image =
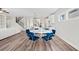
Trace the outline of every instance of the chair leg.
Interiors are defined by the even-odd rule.
[[[52,38],[49,38],[50,41]]]
[[[32,40],[30,37],[29,40]]]
[[[47,41],[49,40],[44,38],[45,41]]]

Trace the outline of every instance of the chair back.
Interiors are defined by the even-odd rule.
[[[56,30],[52,30],[53,34],[57,33],[56,32]]]
[[[29,33],[31,31],[28,29],[27,28],[26,33]]]

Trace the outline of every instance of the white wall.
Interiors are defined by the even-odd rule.
[[[57,32],[56,34],[65,41],[74,47],[79,50],[79,18],[75,18],[71,20],[67,18],[69,17],[67,17],[68,12],[65,8],[65,11],[63,8],[62,12],[58,11],[55,15],[55,18],[56,24],[55,24]],[[66,19],[65,20],[67,21],[59,22],[58,21],[59,17],[61,13],[65,13],[66,15]]]
[[[34,19],[30,18],[25,17],[24,20],[24,30],[29,29],[27,28],[33,27],[33,20]]]
[[[12,20],[11,23],[11,27],[7,28],[0,29],[0,40],[1,40],[7,37],[11,36],[20,32],[21,32],[22,28],[15,22],[15,18],[12,18],[14,19],[10,19]]]

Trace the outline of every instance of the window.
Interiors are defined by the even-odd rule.
[[[6,26],[5,21],[5,17],[2,15],[0,15],[0,28],[5,28]]]
[[[65,19],[65,15],[63,14],[64,15],[60,15],[59,21],[64,21]]]

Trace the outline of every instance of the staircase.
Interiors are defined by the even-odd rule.
[[[16,23],[18,23],[23,29],[24,27],[24,22],[23,24],[24,18],[22,17],[16,17]]]

